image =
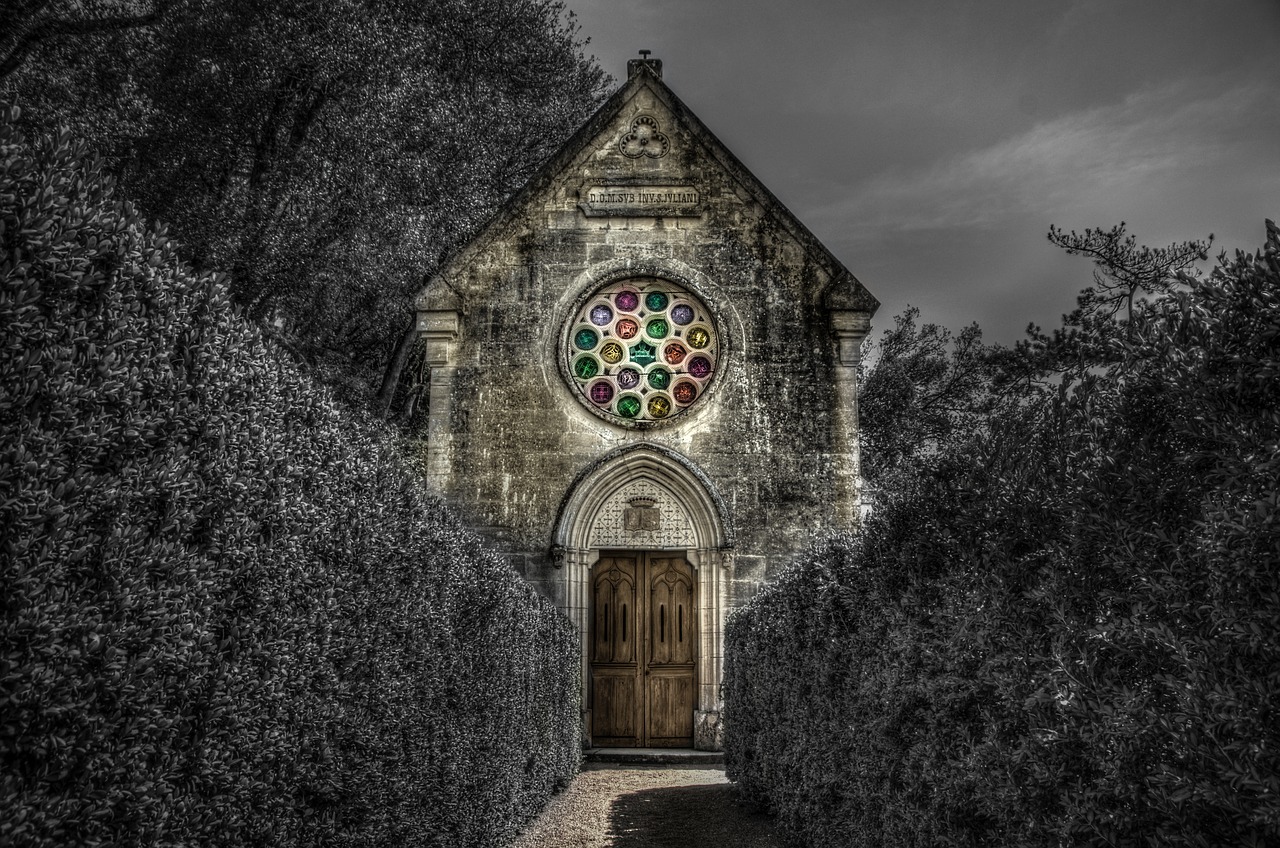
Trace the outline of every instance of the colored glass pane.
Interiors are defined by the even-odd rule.
[[[602,380],[593,384],[590,388],[590,396],[593,402],[602,406],[607,405],[612,398],[614,393],[613,387],[606,381]]]
[[[581,350],[590,350],[594,348],[599,340],[599,336],[597,332],[589,328],[583,328],[576,333],[574,339],[574,343],[577,348]]]
[[[617,410],[619,415],[626,418],[634,418],[640,414],[642,406],[640,399],[632,395],[628,395],[620,398],[617,403]]]
[[[578,386],[577,398],[597,415],[626,426],[668,423],[696,404],[706,395],[721,355],[719,333],[704,302],[678,284],[652,277],[640,276],[602,286],[586,297],[565,330],[563,353],[570,381]]]
[[[624,354],[622,346],[618,342],[610,341],[603,346],[600,351],[600,356],[607,364],[617,364],[622,358]]]
[[[671,411],[671,403],[669,399],[663,396],[654,396],[649,399],[647,406],[648,412],[651,417],[658,419],[666,417]]]
[[[688,304],[678,304],[670,310],[671,319],[678,325],[683,326],[689,324],[694,318],[694,311]]]
[[[664,293],[659,291],[651,291],[645,295],[645,305],[647,309],[653,312],[659,312],[665,310],[668,304],[669,300],[668,296]]]
[[[651,364],[657,359],[655,355],[656,351],[655,347],[645,342],[640,342],[630,348],[630,357],[633,362],[643,367]]]
[[[590,319],[592,323],[598,326],[605,326],[613,319],[613,312],[608,305],[598,304],[590,310]]]

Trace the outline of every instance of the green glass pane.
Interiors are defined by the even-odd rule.
[[[646,332],[651,338],[658,339],[664,338],[669,333],[669,326],[667,321],[661,318],[657,318],[648,322],[646,328]]]
[[[663,311],[667,306],[669,301],[668,296],[662,292],[654,291],[646,294],[645,299],[645,305],[647,309],[653,312]]]
[[[656,369],[648,374],[648,381],[651,387],[658,389],[665,389],[671,383],[671,373],[662,369]]]
[[[630,348],[630,355],[631,361],[643,367],[648,365],[654,362],[656,358],[656,347],[645,342],[640,342]]]
[[[634,418],[640,413],[641,407],[641,402],[638,398],[628,395],[619,399],[617,403],[617,410],[619,415],[625,418]]]
[[[589,328],[583,328],[576,333],[574,339],[574,343],[577,348],[581,350],[590,350],[595,347],[599,339],[599,335],[596,331]]]
[[[580,379],[589,379],[597,375],[600,369],[599,363],[592,356],[582,356],[574,361],[573,370],[576,376]]]

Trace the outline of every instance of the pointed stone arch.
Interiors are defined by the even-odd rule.
[[[579,475],[562,502],[553,538],[552,554],[557,567],[562,611],[572,620],[580,633],[585,734],[591,725],[587,712],[589,667],[587,637],[591,612],[590,571],[605,550],[681,551],[695,570],[698,587],[698,687],[694,720],[695,746],[713,750],[721,748],[719,686],[722,672],[723,626],[728,598],[728,571],[732,566],[732,533],[724,503],[710,480],[694,463],[673,450],[648,444],[637,444],[618,449],[596,461]],[[657,515],[642,514],[652,509]]]

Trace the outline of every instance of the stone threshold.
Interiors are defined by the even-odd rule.
[[[708,765],[724,767],[724,752],[678,748],[591,748],[584,751],[584,762],[589,763],[627,764],[682,765]]]

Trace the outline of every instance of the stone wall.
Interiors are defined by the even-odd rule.
[[[541,197],[533,198],[450,278],[434,281],[427,304],[453,306],[460,317],[448,414],[447,472],[439,478],[444,495],[534,578],[545,564],[557,510],[571,482],[590,461],[624,444],[640,441],[669,447],[697,462],[724,497],[737,538],[738,579],[754,583],[817,533],[853,516],[847,480],[856,472],[856,459],[838,426],[842,400],[838,394],[839,346],[828,303],[831,273],[811,259],[806,245],[726,170],[692,129],[682,126],[651,90],[643,87]],[[583,408],[560,372],[559,353],[565,324],[578,301],[601,284],[635,275],[670,279],[697,294],[716,315],[724,346],[712,391],[678,422],[648,430],[632,430],[606,423]],[[625,180],[686,184],[697,189],[699,214],[675,217],[584,214],[592,187]],[[617,142],[639,115],[653,116],[670,142],[668,155],[630,159],[618,153]]]

